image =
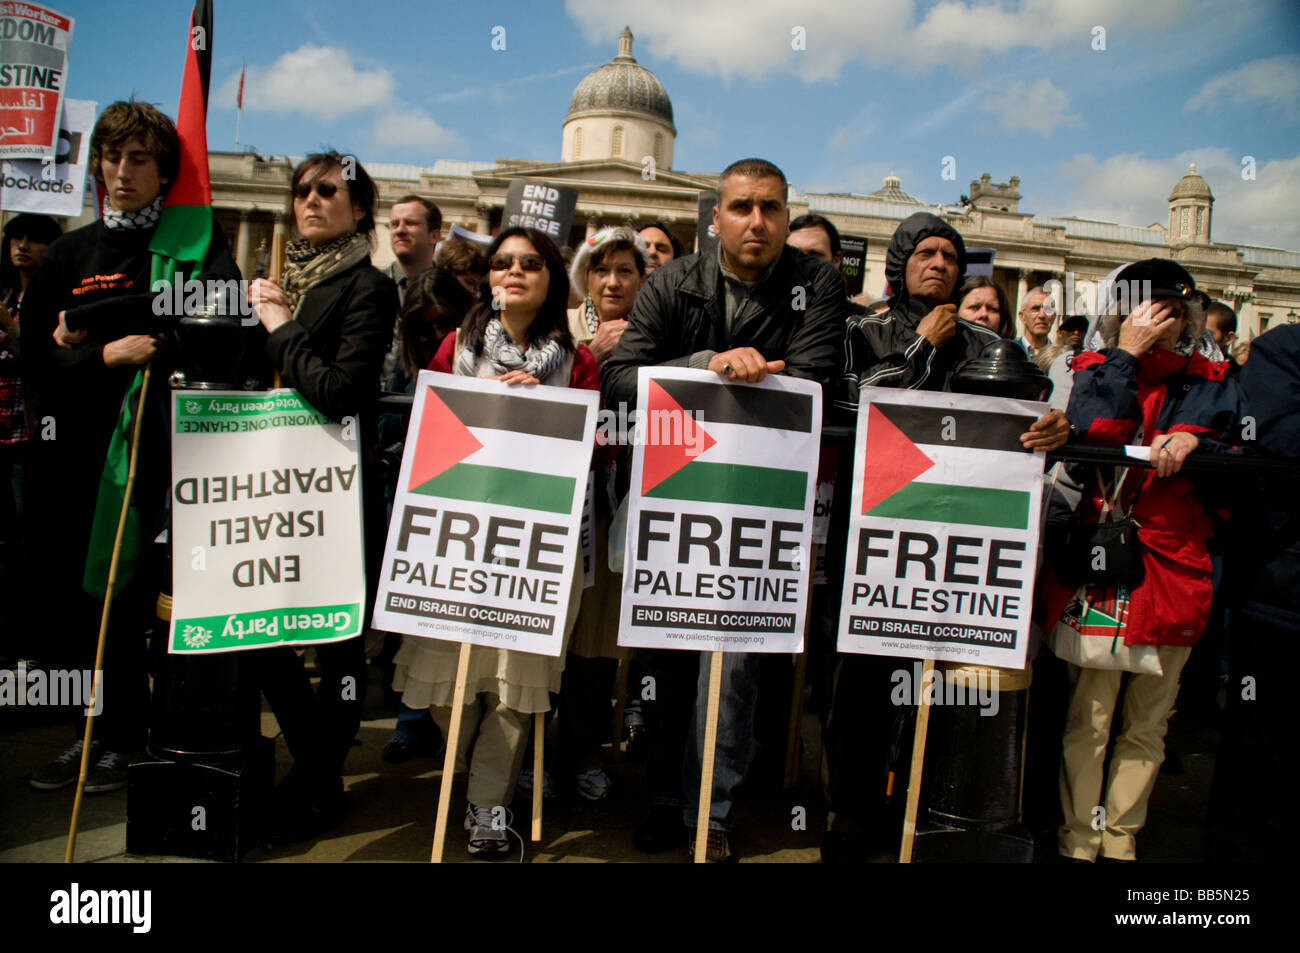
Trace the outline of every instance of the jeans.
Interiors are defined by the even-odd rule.
[[[647,675],[655,679],[655,699],[643,702],[650,742],[647,757],[647,780],[654,805],[681,807],[685,826],[694,827],[697,821],[707,707],[711,653],[670,650],[644,650],[639,654]],[[761,656],[755,653],[723,653],[719,710],[709,827],[729,832],[735,792],[745,777],[753,735],[755,705]]]

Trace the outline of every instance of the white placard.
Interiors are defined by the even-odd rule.
[[[334,423],[314,409],[293,389],[264,392],[177,391],[173,393],[172,474],[173,604],[169,652],[195,654],[336,641],[361,634],[366,587],[361,526],[360,434],[356,421]]]

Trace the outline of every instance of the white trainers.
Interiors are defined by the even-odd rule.
[[[468,802],[463,826],[469,832],[468,853],[473,856],[499,857],[508,854],[510,850],[508,835],[514,833],[510,827],[512,816],[510,811],[503,807],[496,808],[482,807]]]

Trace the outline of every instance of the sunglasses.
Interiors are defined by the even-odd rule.
[[[546,266],[545,258],[537,254],[525,254],[517,256],[499,253],[492,256],[489,261],[490,270],[495,271],[509,270],[513,262],[517,260],[522,270],[526,272],[541,272]]]
[[[310,183],[300,183],[292,189],[294,197],[299,200],[304,200],[308,198],[313,190],[323,199],[327,200],[335,196],[341,187],[330,182],[315,181]]]

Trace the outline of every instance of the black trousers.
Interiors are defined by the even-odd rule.
[[[366,668],[362,638],[358,636],[347,640],[314,646],[321,676],[318,691],[313,691],[301,657],[292,648],[281,646],[248,653],[257,672],[257,680],[275,715],[294,760],[294,774],[311,785],[336,786],[341,778],[344,761],[356,737],[360,722],[366,681]]]
[[[1293,841],[1294,813],[1290,805],[1291,775],[1286,762],[1293,762],[1294,719],[1289,707],[1293,689],[1289,666],[1283,664],[1300,638],[1300,631],[1253,618],[1238,611],[1232,612],[1228,636],[1229,680],[1220,745],[1216,759],[1207,819],[1207,858],[1210,862],[1254,863],[1281,860]]]

